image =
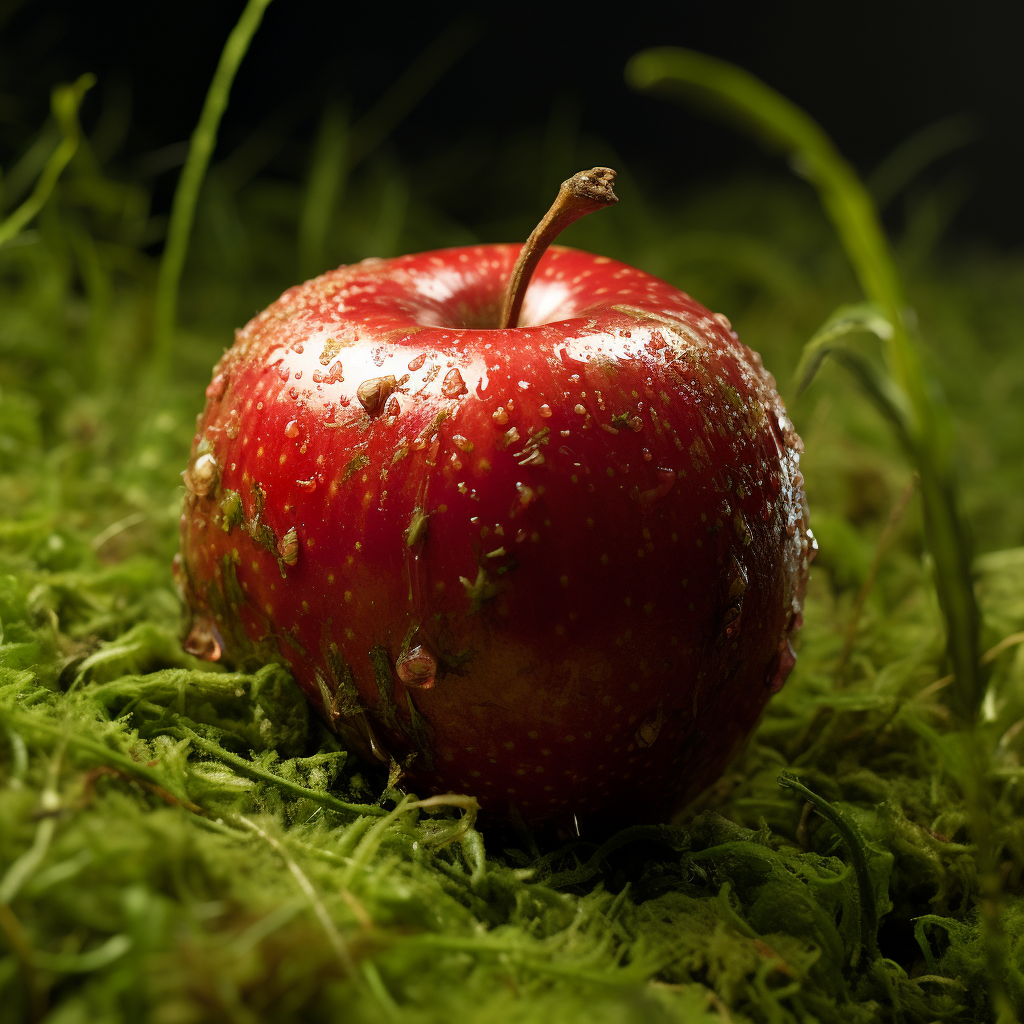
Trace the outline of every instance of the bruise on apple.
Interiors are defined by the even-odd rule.
[[[812,544],[803,494],[799,440],[759,356],[740,343],[728,322],[661,280],[607,258],[553,246],[539,262],[515,330],[493,326],[519,245],[490,245],[361,262],[292,288],[245,327],[217,366],[187,471],[179,579],[193,617],[191,648],[235,660],[272,654],[286,662],[323,718],[369,759],[405,762],[409,786],[471,792],[497,814],[514,807],[527,821],[579,817],[606,825],[664,818],[720,775],[790,670]]]

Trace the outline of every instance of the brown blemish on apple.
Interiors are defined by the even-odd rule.
[[[392,374],[363,381],[357,388],[356,397],[369,416],[373,416],[398,385],[397,379]]]

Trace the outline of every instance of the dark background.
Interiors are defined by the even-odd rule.
[[[1017,246],[1024,235],[1024,142],[1024,4],[988,1],[943,5],[909,2],[814,4],[675,4],[666,14],[635,3],[606,6],[562,5],[543,17],[511,3],[460,10],[455,6],[277,0],[270,7],[237,79],[221,132],[220,155],[229,152],[268,120],[288,141],[268,158],[265,172],[301,176],[323,104],[331,97],[347,98],[355,117],[369,109],[412,61],[454,21],[463,51],[385,143],[399,160],[417,159],[454,146],[491,147],[534,126],[576,124],[584,136],[600,136],[647,189],[660,191],[753,168],[780,174],[780,165],[737,134],[662,100],[634,94],[623,83],[622,68],[630,55],[650,45],[683,45],[737,62],[789,96],[819,120],[861,172],[866,174],[912,133],[947,115],[969,114],[977,139],[936,161],[925,174],[935,183],[946,177],[966,196],[950,230],[953,240]],[[45,118],[50,85],[93,70],[101,80],[84,105],[83,123],[116,150],[117,166],[153,182],[156,210],[169,206],[175,175],[223,43],[244,4],[236,2],[177,0],[172,4],[8,0],[0,5],[0,124],[5,168]],[[122,138],[117,124],[130,110],[130,128]]]

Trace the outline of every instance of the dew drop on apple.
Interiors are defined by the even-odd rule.
[[[457,368],[452,368],[445,376],[442,383],[441,392],[444,397],[451,399],[467,392],[467,388],[461,373]]]
[[[289,528],[286,532],[279,540],[277,544],[277,551],[280,558],[286,565],[293,566],[297,563],[299,551],[299,542],[296,528],[294,526]]]
[[[818,555],[819,547],[818,543],[811,529],[809,527],[804,531],[808,541],[808,546],[807,559],[808,563],[813,562]]]
[[[433,688],[437,667],[436,659],[424,646],[416,645],[401,655],[396,664],[396,670],[400,680],[407,686],[425,689]]]
[[[216,375],[206,389],[206,396],[208,400],[217,400],[221,399],[226,389],[228,382],[228,377],[222,373]]]
[[[543,404],[538,408],[539,415],[543,418],[549,418],[552,414],[552,410],[548,404]]]
[[[300,430],[297,421],[293,419],[286,424],[285,431],[285,436],[289,438],[295,438],[299,436]]]

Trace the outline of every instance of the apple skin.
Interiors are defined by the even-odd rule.
[[[193,620],[186,648],[210,658],[283,658],[320,714],[366,759],[405,764],[405,784],[421,791],[461,791],[478,795],[484,810],[533,822],[583,820],[595,830],[667,817],[721,775],[790,671],[813,543],[799,468],[800,442],[759,356],[740,342],[727,321],[660,279],[613,260],[557,246],[546,252],[531,282],[518,329],[492,329],[520,245],[486,245],[360,262],[294,287],[247,325],[216,367],[188,464],[178,579]]]

